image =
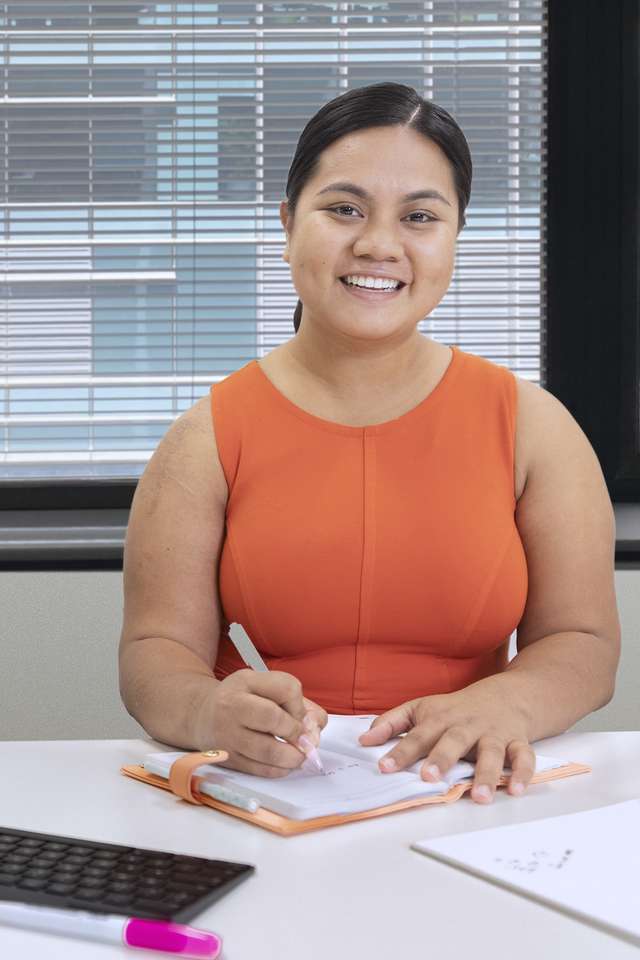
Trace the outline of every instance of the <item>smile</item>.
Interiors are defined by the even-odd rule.
[[[393,288],[380,288],[361,286],[351,283],[347,283],[346,279],[341,277],[340,282],[346,292],[355,297],[370,301],[379,301],[383,299],[389,299],[397,297],[401,292],[405,285],[399,282],[397,287]]]

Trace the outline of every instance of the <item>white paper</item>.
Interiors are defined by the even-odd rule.
[[[415,843],[413,849],[437,858],[608,930],[640,944],[640,800],[636,799],[593,810]]]

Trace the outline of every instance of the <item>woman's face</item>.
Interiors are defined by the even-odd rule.
[[[288,237],[283,257],[290,265],[293,283],[303,306],[303,324],[321,325],[328,332],[369,340],[404,338],[435,308],[447,290],[453,273],[458,222],[457,198],[449,162],[438,146],[410,128],[397,126],[371,128],[344,136],[322,152],[317,170],[300,194],[292,225],[289,221],[286,201],[281,202],[280,215]],[[388,277],[401,281],[405,285],[391,292],[346,285],[345,276]],[[406,195],[430,193],[410,198]]]

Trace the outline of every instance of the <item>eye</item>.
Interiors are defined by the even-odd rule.
[[[349,210],[357,210],[353,205],[343,204],[329,209],[333,212],[340,213],[340,211]],[[346,216],[350,216],[348,213]]]
[[[437,218],[429,214],[424,211],[416,211],[408,216],[410,217],[419,216],[426,217],[426,220],[417,220],[411,221],[417,223],[425,223],[436,222]]]

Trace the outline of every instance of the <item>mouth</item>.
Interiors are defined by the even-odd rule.
[[[407,284],[399,282],[397,288],[387,289],[377,289],[369,287],[364,287],[353,284],[347,284],[345,277],[339,277],[340,282],[344,288],[349,294],[358,298],[370,301],[378,301],[380,302],[397,297]]]

